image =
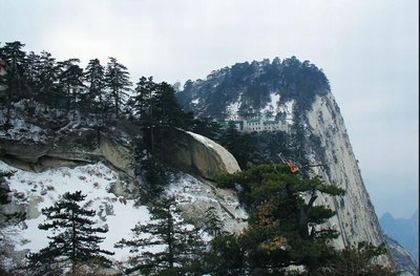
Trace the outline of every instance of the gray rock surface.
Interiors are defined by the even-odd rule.
[[[159,150],[160,158],[172,166],[186,172],[198,175],[207,179],[213,179],[218,175],[224,173],[233,173],[241,170],[235,158],[224,148],[210,139],[198,134],[184,131],[180,129],[174,129],[164,135],[165,139],[164,143],[161,143],[156,145]]]
[[[387,242],[387,246],[393,259],[396,263],[398,270],[402,272],[401,275],[407,275],[417,276],[419,275],[419,271],[418,267],[415,262],[415,261],[410,253],[396,241],[391,238],[387,236],[385,236],[386,242]]]
[[[306,113],[306,116],[310,132],[320,138],[323,156],[317,155],[317,149],[313,148],[311,157],[313,163],[322,163],[327,166],[314,168],[315,173],[322,176],[327,183],[343,188],[346,192],[344,196],[337,198],[324,198],[321,200],[338,213],[334,218],[330,220],[330,224],[340,229],[340,237],[335,241],[338,248],[362,241],[366,241],[376,245],[382,244],[385,240],[379,224],[379,222],[365,186],[355,157],[350,142],[344,122],[332,93],[326,95],[321,97],[317,96],[311,110]],[[384,263],[390,264],[393,262],[387,257],[382,257]]]

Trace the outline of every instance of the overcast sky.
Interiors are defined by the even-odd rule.
[[[311,1],[265,0],[190,0],[117,0],[110,1],[102,0],[0,0],[0,42],[19,40],[27,45],[26,50],[47,50],[59,59],[79,57],[85,64],[88,59],[97,57],[105,62],[108,56],[114,56],[127,66],[135,80],[142,75],[153,75],[156,79],[171,82],[203,78],[212,70],[239,62],[258,60],[276,57],[284,58],[295,55],[302,60],[308,59],[323,69],[330,81],[332,89],[344,117],[352,144],[368,190],[379,216],[388,211],[399,217],[411,216],[418,204],[418,0],[317,0]]]

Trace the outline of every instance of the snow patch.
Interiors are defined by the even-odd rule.
[[[129,248],[114,248],[114,244],[120,240],[131,236],[131,230],[137,222],[144,223],[150,222],[150,215],[146,206],[136,206],[134,200],[127,200],[123,197],[119,197],[109,192],[111,188],[117,181],[121,181],[116,173],[101,163],[77,167],[73,169],[64,167],[50,170],[40,173],[35,173],[23,171],[10,166],[0,160],[0,171],[16,171],[15,175],[7,181],[12,193],[12,202],[24,205],[34,205],[33,216],[17,226],[8,227],[7,231],[15,234],[9,238],[14,242],[16,250],[28,250],[35,252],[48,245],[48,237],[52,232],[38,230],[38,225],[45,221],[45,216],[41,215],[41,209],[52,205],[66,192],[74,192],[80,190],[87,196],[84,202],[86,208],[97,211],[94,219],[99,226],[107,227],[109,231],[103,234],[105,241],[99,245],[105,249],[116,253],[111,258],[117,261],[126,261],[129,254]]]
[[[194,208],[203,212],[202,214],[198,214],[198,217],[203,217],[206,210],[211,206],[215,207],[217,213],[216,214],[223,223],[225,230],[231,232],[241,232],[247,225],[246,221],[248,217],[247,213],[240,203],[237,195],[235,191],[229,190],[219,189],[213,186],[210,182],[196,178],[190,175],[183,173],[178,173],[172,180],[166,191],[167,195],[174,196],[179,206],[184,207],[189,209]]]
[[[226,107],[227,117],[226,119],[229,120],[234,120],[232,121],[238,120],[239,116],[238,114],[239,110],[240,107],[242,102],[241,101],[242,95],[239,95],[238,100],[235,102],[231,103]]]
[[[264,114],[271,113],[274,118],[277,114],[278,104],[280,100],[280,95],[276,93],[271,93],[270,96],[270,100],[267,104],[262,110],[261,108],[261,114]]]
[[[14,127],[7,130],[0,129],[0,138],[4,138],[10,140],[16,140],[20,141],[25,140],[31,140],[37,142],[46,142],[47,138],[44,131],[40,127],[16,118],[17,119],[10,119],[9,123]],[[4,114],[0,114],[0,125],[6,125],[6,118]]]
[[[284,115],[285,113],[285,118],[286,122],[290,124],[293,123],[293,109],[295,104],[295,100],[293,99],[292,99],[280,105],[279,104],[278,111],[283,113]]]

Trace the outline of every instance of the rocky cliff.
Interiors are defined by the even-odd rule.
[[[393,259],[396,262],[398,271],[400,271],[401,275],[408,276],[412,275],[416,276],[419,275],[419,271],[418,266],[409,251],[399,244],[398,242],[386,235],[385,234],[385,238],[389,249],[389,251]]]
[[[310,162],[328,164],[324,167],[318,167],[314,168],[316,174],[322,175],[327,182],[345,189],[346,193],[343,197],[331,200],[327,199],[337,212],[336,221],[341,233],[340,238],[343,245],[349,245],[359,241],[368,241],[378,245],[384,242],[383,235],[376,215],[363,182],[349,139],[342,116],[332,94],[330,92],[324,96],[317,96],[310,110],[305,113],[305,120],[308,124],[308,132],[319,137],[320,146],[325,149],[322,157],[316,153],[317,149],[313,148]]]
[[[155,144],[156,152],[159,156],[161,160],[165,161],[166,163],[183,171],[198,175],[207,179],[212,179],[222,173],[233,173],[240,170],[238,163],[231,153],[217,143],[208,138],[192,132],[188,132],[181,129],[170,129],[170,131],[166,130],[156,130],[159,132],[159,136],[164,137],[163,141]]]
[[[17,139],[9,136],[4,133],[0,133],[0,158],[5,161],[23,169],[40,172],[50,168],[65,166],[73,166],[100,161],[103,161],[131,178],[136,178],[134,154],[135,147],[133,141],[134,136],[131,136],[122,129],[113,127],[102,130],[94,129],[87,126],[77,126],[62,132],[54,132],[41,141],[37,135],[23,139]],[[233,173],[240,170],[235,158],[223,147],[211,140],[198,134],[174,128],[165,131],[165,141],[156,145],[161,159],[177,169],[208,179],[212,179],[217,175],[224,172]],[[21,121],[25,122],[25,118],[21,117]]]
[[[22,114],[14,114],[14,121],[19,120],[22,131],[16,132],[16,126],[6,131],[0,131],[0,171],[5,172],[13,171],[14,175],[6,181],[7,189],[10,193],[11,203],[0,206],[2,213],[9,214],[16,212],[26,212],[26,220],[21,224],[2,229],[2,233],[7,233],[7,239],[2,241],[3,248],[0,255],[0,264],[9,267],[19,265],[28,250],[36,251],[48,244],[47,233],[38,230],[37,225],[42,222],[41,209],[54,203],[64,192],[80,190],[88,196],[85,202],[97,212],[97,222],[109,228],[104,246],[108,249],[114,251],[113,245],[119,239],[128,235],[136,222],[149,220],[149,213],[139,191],[142,187],[141,179],[135,174],[134,137],[120,125],[120,128],[111,126],[101,130],[95,129],[84,123],[71,124],[71,120],[64,125],[73,125],[63,131],[54,131],[38,124]],[[216,215],[223,221],[224,229],[230,232],[240,232],[246,225],[247,213],[242,208],[234,191],[218,189],[211,181],[218,174],[227,172],[232,173],[240,169],[234,157],[225,149],[215,142],[200,135],[178,129],[171,129],[166,132],[168,140],[166,144],[161,144],[159,150],[167,154],[160,157],[172,167],[170,175],[170,184],[163,193],[175,196],[185,220],[198,226],[203,225],[203,214],[209,207],[213,207]],[[116,250],[115,261],[124,263],[128,254],[128,250]]]

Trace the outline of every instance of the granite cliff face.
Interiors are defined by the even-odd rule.
[[[337,212],[336,220],[337,225],[340,229],[340,243],[345,246],[360,241],[369,241],[376,245],[381,244],[384,240],[377,217],[364,184],[354,155],[352,149],[342,116],[332,94],[329,93],[324,96],[317,96],[312,106],[312,109],[306,112],[305,116],[305,120],[308,124],[308,131],[320,138],[320,146],[324,149],[323,156],[316,155],[316,149],[312,148],[313,153],[311,157],[313,162],[327,164],[325,167],[318,167],[314,168],[316,174],[322,175],[325,180],[332,185],[338,186],[346,190],[346,194],[340,198],[332,199],[329,203]]]
[[[117,136],[109,133],[97,132],[92,129],[74,129],[64,134],[57,134],[49,140],[43,143],[38,143],[29,140],[21,141],[0,138],[0,150],[2,159],[3,159],[23,168],[35,171],[43,171],[50,168],[61,166],[74,166],[80,164],[91,163],[95,161],[102,160],[107,162],[130,177],[134,177],[134,172],[132,156],[133,146],[126,140],[118,139]]]
[[[165,137],[163,143],[156,143],[155,147],[159,156],[159,158],[168,164],[186,172],[197,175],[207,179],[212,179],[222,173],[233,173],[240,170],[239,166],[235,158],[223,147],[210,139],[198,134],[192,132],[188,132],[180,129],[172,129],[168,131],[161,130],[160,136]]]

